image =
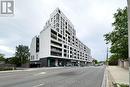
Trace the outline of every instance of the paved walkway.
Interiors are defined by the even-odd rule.
[[[111,77],[112,75],[112,80],[117,83],[129,84],[129,70],[121,68],[122,67],[116,66],[108,66],[107,68],[110,73]]]

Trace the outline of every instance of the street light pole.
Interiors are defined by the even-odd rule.
[[[129,51],[128,51],[129,53],[128,53],[129,55],[128,55],[129,58],[128,57],[129,61],[130,61],[130,0],[127,0],[127,4],[128,4],[128,9],[127,9],[127,12],[128,12],[128,49]],[[130,62],[129,62],[130,63]],[[130,64],[129,65],[130,65]]]
[[[128,5],[127,13],[128,12],[128,49],[129,51],[128,51],[129,69],[130,69],[130,0],[127,0],[127,5]],[[130,70],[129,70],[129,78],[130,78]],[[129,80],[130,81],[130,80]],[[130,82],[129,83],[130,83]]]
[[[106,64],[108,67],[108,48],[107,46],[107,50],[106,59]]]

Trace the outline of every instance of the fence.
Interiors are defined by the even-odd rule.
[[[123,68],[128,69],[129,67],[129,61],[127,60],[118,60],[118,65]]]

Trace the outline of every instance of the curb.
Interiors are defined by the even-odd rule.
[[[111,74],[108,67],[107,68],[107,86],[105,87],[114,87],[114,85],[116,82],[115,83],[114,79]]]
[[[101,87],[110,87],[108,86],[107,85],[107,72],[106,67],[105,67],[103,79]]]

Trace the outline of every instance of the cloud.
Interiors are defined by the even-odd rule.
[[[15,52],[13,48],[7,47],[9,46],[0,45],[0,51],[10,53],[14,54],[13,53]]]

